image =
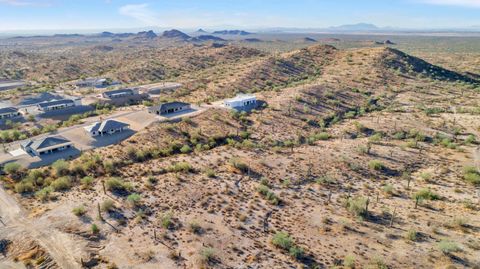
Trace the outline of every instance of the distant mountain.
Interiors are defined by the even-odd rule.
[[[309,37],[307,37],[303,38],[303,41],[306,42],[316,42],[318,41],[314,39]]]
[[[168,38],[172,38],[178,39],[187,40],[191,38],[190,36],[178,30],[174,29],[168,31],[164,31],[162,37]]]
[[[84,35],[76,34],[55,34],[54,37],[68,38],[75,37],[81,37]]]
[[[200,29],[195,32],[197,33],[208,33],[208,32],[202,29]]]
[[[107,32],[103,32],[98,35],[98,36],[104,38],[125,38],[130,37],[136,35],[133,33],[115,33]]]
[[[247,38],[242,41],[253,43],[261,42],[263,41],[257,38]]]
[[[152,30],[148,31],[144,31],[137,33],[136,38],[139,38],[152,39],[157,37],[157,33],[156,35]]]
[[[213,34],[224,35],[248,35],[252,34],[252,33],[241,30],[223,30],[221,31],[217,31],[213,32]]]
[[[228,40],[222,39],[222,38],[211,35],[199,35],[201,36],[191,38],[190,41],[194,41],[194,42],[198,41],[202,42],[207,41],[216,41],[223,42]]]
[[[339,31],[375,31],[380,30],[380,28],[373,24],[363,23],[360,23],[356,24],[351,24],[338,26],[330,27],[329,26],[328,30]]]

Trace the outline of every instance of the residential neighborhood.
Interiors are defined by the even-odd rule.
[[[179,101],[161,102],[148,107],[136,105],[139,101],[155,97],[158,92],[176,90],[180,85],[173,83],[164,83],[102,91],[97,98],[97,103],[112,104],[120,107],[106,118],[101,115],[85,118],[84,123],[79,123],[69,127],[59,129],[53,132],[26,139],[27,140],[5,144],[6,153],[0,155],[0,164],[4,164],[12,161],[17,162],[27,167],[37,167],[50,164],[60,158],[74,158],[82,151],[118,143],[155,122],[167,121],[185,117],[194,116],[206,110],[209,106],[194,106],[188,103]],[[0,108],[0,123],[8,119],[21,118],[29,115],[43,119],[59,119],[64,120],[73,115],[82,115],[87,111],[94,111],[92,105],[83,105],[85,98],[65,95],[40,94],[40,95],[26,98],[16,107],[8,107]],[[257,101],[255,95],[240,94],[233,98],[224,100],[219,106],[229,109],[242,110],[248,110],[256,107]],[[102,79],[85,79],[78,86],[93,87],[104,80]],[[154,89],[153,94],[145,89]],[[140,89],[145,93],[140,93]]]

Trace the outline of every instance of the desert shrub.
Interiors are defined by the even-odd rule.
[[[233,159],[230,159],[229,163],[233,168],[237,169],[242,172],[245,173],[249,170],[248,165],[235,158],[231,158]]]
[[[135,193],[131,194],[127,197],[127,199],[128,203],[133,206],[136,206],[140,204],[141,200],[141,196],[139,194]]]
[[[215,178],[216,176],[215,171],[213,169],[209,168],[208,167],[205,171],[205,175],[210,178]]]
[[[420,178],[427,182],[431,182],[431,181],[433,177],[433,175],[431,173],[427,172],[423,172],[420,174]]]
[[[274,205],[278,205],[280,202],[281,201],[279,197],[266,186],[267,185],[260,184],[257,191],[266,199],[272,204]]]
[[[69,173],[69,165],[65,160],[61,159],[56,161],[52,164],[52,168],[54,169],[56,175],[59,177],[66,175]]]
[[[16,177],[18,175],[22,168],[20,164],[13,162],[11,163],[9,163],[5,164],[3,169],[5,172],[6,173],[12,177]]]
[[[92,234],[96,235],[97,234],[101,231],[100,230],[96,224],[92,224],[91,226],[91,230]]]
[[[381,133],[375,133],[375,134],[369,137],[369,141],[373,143],[377,143],[381,141],[383,136],[382,135]]]
[[[215,255],[215,250],[212,248],[208,247],[200,250],[200,255],[203,262],[209,262],[213,260]]]
[[[368,167],[373,170],[380,171],[386,168],[385,167],[385,166],[381,161],[377,160],[371,160],[370,162],[369,160]]]
[[[164,214],[160,217],[161,226],[166,229],[170,229],[172,228],[174,223],[173,224],[172,216],[173,218],[173,214],[172,212],[168,212]]]
[[[105,212],[111,212],[114,208],[114,201],[109,199],[104,201],[103,201],[101,205],[101,210]]]
[[[329,185],[334,184],[336,183],[336,179],[332,178],[328,176],[322,176],[315,180],[316,183],[320,185]]]
[[[241,131],[239,134],[239,136],[243,139],[249,139],[251,135],[251,133],[247,131]]]
[[[348,211],[354,215],[361,218],[365,217],[366,213],[367,213],[366,208],[367,202],[367,198],[363,197],[358,197],[354,198],[348,198],[345,205]]]
[[[304,250],[300,247],[296,246],[291,246],[289,250],[289,254],[294,258],[296,259],[300,259],[302,258],[304,254]]]
[[[40,190],[35,193],[35,197],[41,201],[44,202],[50,199],[51,195],[52,191],[53,193],[53,188],[49,186]]]
[[[53,181],[50,185],[53,189],[55,191],[63,191],[67,190],[71,188],[71,182],[70,177],[66,176],[65,177],[61,177]]]
[[[278,232],[273,236],[272,241],[273,245],[286,251],[294,258],[296,259],[300,259],[302,258],[304,254],[304,250],[300,247],[296,246],[293,240],[289,235],[288,233],[284,232]]]
[[[24,194],[25,193],[29,193],[34,191],[34,187],[32,182],[31,181],[23,180],[22,181],[15,184],[14,188],[16,193]]]
[[[83,216],[86,212],[86,210],[84,206],[79,206],[77,207],[76,207],[72,209],[72,213],[77,216]]]
[[[365,268],[372,269],[388,269],[388,266],[381,257],[377,256],[374,256],[369,262],[367,267]]]
[[[465,144],[471,144],[476,143],[476,137],[474,135],[470,134],[465,140]]]
[[[402,140],[406,138],[406,133],[403,131],[399,131],[401,132],[396,132],[393,136],[393,138],[398,140]]]
[[[33,181],[33,182],[37,182],[37,180],[41,179],[44,175],[42,171],[38,169],[33,169],[28,172],[27,179]]]
[[[456,242],[445,239],[442,239],[438,244],[438,248],[443,254],[447,255],[458,251],[462,249],[460,247]]]
[[[80,181],[83,187],[87,188],[91,186],[93,183],[93,177],[87,176],[85,177],[83,177]]]
[[[112,175],[115,171],[115,166],[113,162],[111,161],[103,161],[102,165],[103,165],[104,172],[107,174]]]
[[[278,232],[273,236],[272,240],[272,244],[275,246],[285,250],[289,250],[294,244],[293,240],[289,235],[288,233],[284,232]]]
[[[192,151],[191,147],[188,145],[184,145],[180,150],[180,152],[184,154],[189,153]]]
[[[355,256],[351,255],[346,255],[344,258],[343,262],[343,266],[346,268],[352,269],[355,268]]]
[[[322,133],[317,133],[309,137],[309,141],[314,142],[314,141],[323,140],[321,141],[329,140],[331,138],[330,134],[329,134],[325,132],[320,132]]]
[[[131,191],[133,190],[133,186],[119,178],[109,178],[106,182],[106,189],[111,191],[114,192],[118,192]]]
[[[167,168],[167,171],[172,172],[185,172],[183,173],[192,172],[193,170],[193,168],[190,163],[186,162],[179,162]]]
[[[406,232],[405,237],[405,239],[411,241],[416,241],[418,236],[418,232],[414,229],[410,229]]]
[[[436,200],[440,199],[440,196],[429,189],[423,188],[425,189],[422,189],[413,194],[413,199],[426,200]]]
[[[382,187],[383,192],[388,196],[392,196],[394,193],[394,189],[393,185],[389,184],[387,184]]]
[[[468,166],[464,168],[463,175],[464,180],[472,184],[476,185],[480,185],[480,171],[474,167],[472,166]]]
[[[198,222],[193,221],[192,222],[191,221],[189,225],[189,229],[192,233],[199,234],[200,234],[202,230],[201,226],[197,223]]]

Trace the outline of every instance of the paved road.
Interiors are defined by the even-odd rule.
[[[75,269],[81,267],[72,254],[77,251],[73,247],[77,245],[69,236],[49,226],[45,226],[39,222],[28,219],[24,210],[17,202],[14,197],[10,195],[0,186],[0,217],[5,227],[0,226],[0,233],[2,229],[9,229],[11,234],[12,230],[19,233],[25,233],[35,239],[38,243],[52,258],[60,268],[70,268]]]

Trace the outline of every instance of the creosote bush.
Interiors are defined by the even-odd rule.
[[[371,160],[370,162],[369,160],[368,167],[373,170],[380,171],[385,169],[385,166],[381,161],[377,160]]]
[[[184,173],[193,172],[193,168],[190,163],[186,162],[178,162],[167,168],[167,171],[172,172],[182,172]]]
[[[258,188],[258,192],[273,205],[278,205],[281,201],[279,197],[272,191],[269,188],[269,187],[263,184],[260,184]]]
[[[161,225],[164,229],[172,229],[174,224],[172,219],[173,215],[173,213],[172,212],[168,212],[164,214],[163,214],[160,219]]]
[[[472,184],[476,185],[480,185],[480,171],[476,168],[472,166],[468,166],[464,168],[463,175],[464,180]]]
[[[206,263],[210,262],[214,259],[215,255],[215,251],[214,249],[210,247],[207,247],[200,250],[200,255],[203,262]]]
[[[436,200],[440,199],[440,196],[429,189],[423,188],[425,189],[422,189],[413,194],[413,199],[426,200]]]
[[[114,192],[120,192],[127,191],[129,192],[133,190],[133,186],[130,183],[126,182],[119,178],[110,178],[106,181],[105,186],[106,184],[106,189],[111,191]]]
[[[71,181],[70,177],[66,176],[58,178],[57,179],[53,181],[50,185],[53,189],[55,191],[65,191],[70,189],[71,187]]]
[[[101,205],[101,210],[105,212],[109,212],[113,211],[114,207],[115,207],[114,205],[114,201],[109,199],[104,201],[103,201]]]
[[[139,194],[135,193],[131,194],[127,197],[127,199],[128,203],[132,206],[138,206],[140,204],[141,200],[141,196]]]
[[[438,248],[443,254],[448,255],[461,250],[461,249],[457,243],[456,242],[445,239],[442,239],[438,244]]]
[[[84,206],[79,206],[77,207],[76,207],[72,209],[72,213],[77,216],[83,216],[86,212],[86,210]]]
[[[357,197],[353,198],[350,198],[346,200],[345,206],[350,213],[351,213],[357,217],[361,218],[365,217],[367,213],[366,208],[367,202],[367,198],[363,197]]]
[[[300,259],[303,257],[304,253],[303,249],[295,245],[294,241],[293,240],[289,235],[288,233],[280,231],[275,234],[272,239],[272,244],[277,247],[284,250],[289,252],[290,255],[296,259]]]
[[[416,241],[418,236],[418,232],[414,229],[410,229],[406,232],[405,237],[405,239],[411,241]]]

